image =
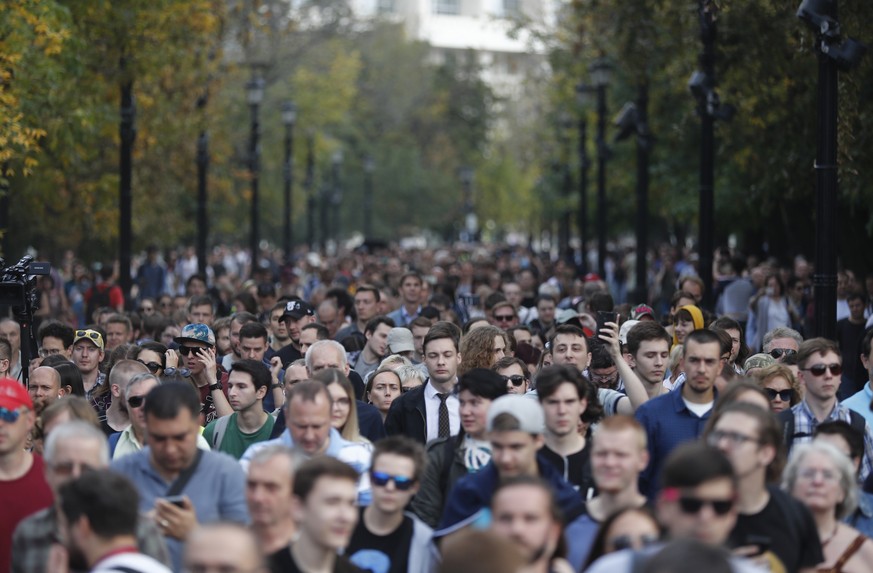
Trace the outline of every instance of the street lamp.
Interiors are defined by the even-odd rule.
[[[207,265],[207,241],[208,233],[207,192],[209,155],[208,150],[208,132],[204,127],[198,135],[196,156],[198,188],[197,199],[197,246],[198,272],[205,277]],[[197,99],[197,106],[202,119],[207,100],[207,94],[205,93]]]
[[[596,139],[598,168],[597,179],[597,217],[598,253],[598,274],[605,279],[607,209],[606,204],[606,163],[611,155],[605,139],[607,107],[606,96],[606,90],[609,84],[612,70],[612,66],[605,57],[599,57],[593,61],[589,67],[589,72],[592,82],[596,89],[598,122]]]
[[[364,182],[364,235],[365,239],[372,237],[372,211],[373,189],[373,175],[375,168],[375,162],[371,155],[367,155],[364,159],[363,165],[365,177]]]
[[[344,159],[344,155],[342,149],[337,149],[333,154],[331,158],[332,162],[332,183],[331,206],[333,221],[332,229],[336,252],[338,252],[341,233],[340,207],[342,199],[342,193],[340,177],[342,164]]]
[[[285,152],[283,173],[284,177],[284,225],[283,246],[287,263],[292,260],[292,196],[293,174],[293,130],[297,117],[296,105],[291,101],[285,101],[282,106],[282,120],[285,127],[284,154]]]
[[[468,166],[462,166],[459,171],[459,176],[462,186],[464,200],[463,204],[464,218],[464,229],[461,234],[462,241],[470,243],[474,241],[478,223],[473,206],[472,186],[474,175],[474,171],[472,167]]]
[[[252,197],[251,198],[250,246],[251,264],[252,271],[256,268],[259,250],[259,160],[260,149],[259,144],[259,109],[264,93],[264,82],[262,78],[255,76],[246,84],[247,100],[251,113],[249,154],[248,158]]]
[[[132,227],[132,153],[134,141],[136,136],[135,119],[136,109],[131,80],[122,83],[121,87],[120,110],[120,160],[119,167],[120,171],[119,190],[119,220],[120,224],[119,245],[120,254],[119,259],[120,284],[126,304],[131,304],[130,293],[132,284],[131,273]],[[123,57],[121,63],[122,71],[127,66]]]
[[[311,131],[309,131],[306,138],[307,149],[304,186],[307,197],[307,244],[310,251],[315,250],[315,221],[316,201],[314,181],[314,137]]]
[[[587,266],[588,246],[587,242],[588,228],[588,200],[587,195],[588,173],[590,166],[590,160],[587,154],[587,123],[584,109],[589,102],[591,93],[596,89],[581,82],[575,86],[578,113],[578,150],[579,172],[579,196],[578,227],[580,238],[580,253],[579,264],[580,276],[584,276],[587,272]]]
[[[817,32],[816,43],[819,52],[818,99],[818,136],[815,166],[816,180],[816,206],[815,273],[813,277],[815,316],[815,335],[836,340],[836,288],[837,284],[836,263],[836,229],[838,182],[837,160],[838,110],[838,70],[847,71],[859,62],[866,49],[851,37],[841,41],[836,0],[803,0],[796,15]]]

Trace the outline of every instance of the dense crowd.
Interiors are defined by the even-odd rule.
[[[112,263],[89,269],[70,253],[38,284],[40,305],[31,332],[11,316],[0,320],[0,571],[199,572],[609,572],[869,572],[873,566],[873,418],[871,279],[862,284],[849,270],[839,273],[836,340],[815,337],[810,264],[798,257],[790,267],[721,249],[715,256],[713,293],[705,293],[692,255],[666,246],[653,255],[650,275],[637,282],[629,253],[612,252],[603,277],[518,246],[480,246],[437,249],[358,251],[330,257],[308,253],[287,264],[266,250],[252,261],[243,250],[217,247],[200,266],[192,249],[164,252],[152,247],[134,261],[131,291],[125,294]]]

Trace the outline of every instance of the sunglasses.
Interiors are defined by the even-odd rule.
[[[792,356],[797,354],[797,351],[793,349],[781,348],[774,348],[769,352],[770,356],[777,360],[783,356],[787,357]]]
[[[770,388],[763,388],[763,389],[771,401],[776,399],[777,395],[780,401],[786,402],[790,402],[793,395],[793,390],[789,389],[778,391],[774,389]]]
[[[397,490],[402,491],[407,491],[415,484],[415,480],[412,478],[401,476],[397,476],[382,472],[371,472],[371,480],[374,485],[382,487],[386,486],[389,481],[393,481]]]
[[[514,320],[515,316],[513,315],[494,315],[494,319],[497,321],[504,322],[508,322]]]
[[[145,365],[151,373],[155,373],[162,368],[162,364],[155,362],[149,362],[147,363],[141,360],[137,361],[144,365]]]
[[[198,354],[205,349],[203,348],[180,345],[179,348],[179,353],[184,356],[187,356],[193,353],[193,354],[197,355]]]
[[[833,376],[839,376],[842,372],[842,365],[837,363],[833,363],[828,365],[818,364],[802,369],[803,370],[811,372],[815,376],[823,376],[828,369]]]
[[[140,407],[144,404],[145,400],[145,396],[132,396],[127,399],[127,403],[130,408],[135,409]]]
[[[720,500],[704,499],[688,496],[681,496],[678,501],[681,511],[688,515],[698,514],[705,505],[710,506],[715,514],[719,516],[723,516],[732,510],[734,503],[734,499]]]
[[[526,378],[521,375],[513,375],[511,376],[502,376],[504,382],[510,382],[516,387],[520,386],[525,382]]]
[[[615,551],[625,550],[635,548],[643,548],[651,546],[659,541],[659,537],[656,535],[645,535],[639,536],[621,535],[607,541],[607,545],[611,545]]]
[[[21,414],[21,410],[11,410],[4,407],[0,407],[0,420],[10,424],[14,424],[19,418]]]

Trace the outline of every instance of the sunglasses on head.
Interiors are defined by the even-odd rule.
[[[517,387],[522,385],[526,380],[524,376],[520,375],[513,375],[511,376],[502,376],[504,382],[510,382]]]
[[[778,391],[774,389],[770,388],[764,388],[765,393],[766,393],[770,400],[775,400],[778,395],[780,401],[786,402],[790,402],[793,395],[793,390],[789,389]]]
[[[127,403],[130,408],[135,409],[140,407],[144,404],[145,400],[145,396],[132,396],[127,399]]]
[[[0,420],[12,424],[16,422],[19,418],[21,414],[21,410],[11,410],[4,407],[0,407]]]
[[[162,364],[155,362],[144,362],[142,359],[137,361],[146,366],[151,373],[155,373],[162,368]]]
[[[716,515],[722,516],[730,512],[734,505],[734,499],[721,500],[703,499],[690,496],[680,496],[678,501],[681,511],[686,514],[691,515],[699,513],[705,505],[710,506]]]
[[[774,348],[769,352],[770,356],[777,360],[783,356],[788,357],[797,354],[797,351],[793,349],[783,348]]]
[[[407,491],[414,485],[415,481],[413,478],[393,475],[386,473],[373,471],[375,472],[371,472],[371,480],[374,485],[382,487],[387,485],[389,481],[393,481],[397,490],[402,491]]]
[[[822,364],[817,364],[801,370],[810,371],[814,376],[823,376],[827,370],[830,370],[831,375],[835,376],[839,376],[842,372],[842,365],[837,363],[833,363],[828,365]]]

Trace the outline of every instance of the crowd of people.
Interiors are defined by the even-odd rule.
[[[839,276],[837,341],[814,336],[809,264],[799,258],[789,267],[718,251],[715,292],[707,294],[690,258],[672,249],[661,252],[644,289],[628,288],[617,263],[604,278],[519,247],[496,246],[433,250],[358,252],[323,259],[314,253],[282,266],[265,252],[252,262],[240,250],[216,249],[202,275],[190,249],[170,257],[151,247],[134,267],[134,289],[125,297],[111,263],[91,273],[70,255],[40,282],[41,304],[33,328],[35,348],[14,317],[0,321],[0,571],[241,572],[652,572],[870,572],[873,561],[873,363],[870,292],[846,270]]]

